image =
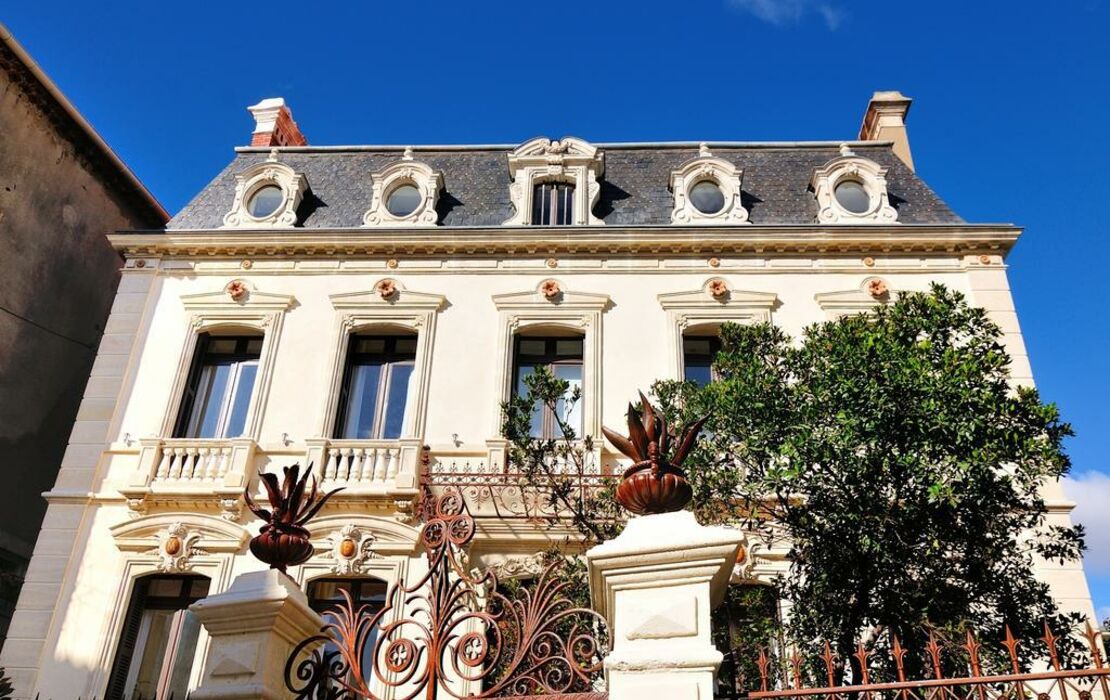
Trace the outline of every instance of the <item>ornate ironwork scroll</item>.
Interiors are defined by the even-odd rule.
[[[356,609],[344,591],[346,602],[336,606],[322,632],[299,643],[284,667],[286,685],[298,699],[379,699],[371,689],[375,682],[394,690],[396,700],[426,697],[482,698],[589,691],[600,670],[602,649],[595,636],[605,623],[593,610],[575,608],[564,595],[567,584],[556,580],[553,564],[518,597],[510,598],[498,590],[496,574],[491,570],[474,577],[464,570],[465,549],[474,536],[475,526],[458,491],[448,491],[429,503],[422,535],[429,571],[409,587],[399,583],[389,591],[384,608],[374,613],[366,605]]]

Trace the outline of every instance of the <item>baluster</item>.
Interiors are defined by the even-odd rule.
[[[162,446],[159,462],[155,475],[156,479],[162,480],[168,477],[174,449]]]
[[[349,481],[351,469],[352,449],[348,447],[344,447],[339,450],[340,454],[337,472],[337,478],[342,481]]]
[[[208,481],[215,481],[219,472],[221,463],[223,460],[226,448],[218,446],[209,448],[208,452],[208,456],[205,462],[203,471],[198,469],[196,478]]]
[[[351,456],[350,461],[349,481],[354,482],[361,480],[363,469],[363,450],[360,448],[351,448],[350,451]]]
[[[178,479],[181,477],[184,448],[174,447],[176,448],[172,448],[173,456],[169,471],[169,479]]]
[[[386,471],[386,479],[390,481],[394,479],[399,469],[400,455],[400,448],[389,450],[388,457],[388,461]]]
[[[362,450],[363,458],[361,476],[362,481],[368,483],[376,480],[377,463],[378,463],[380,452],[377,448],[372,447]]]
[[[209,448],[205,447],[193,448],[191,455],[192,458],[188,465],[182,469],[182,480],[203,479],[210,452]]]
[[[372,479],[375,482],[384,482],[388,468],[389,453],[389,449],[384,447],[374,449],[374,467]]]
[[[329,447],[326,450],[326,462],[324,474],[324,479],[330,481],[336,479],[337,467],[337,449]]]

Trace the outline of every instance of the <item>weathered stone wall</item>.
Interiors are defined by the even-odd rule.
[[[0,569],[21,569],[29,558],[47,506],[40,493],[50,489],[54,483],[117,285],[121,261],[104,236],[117,229],[158,226],[158,219],[105,181],[105,172],[97,166],[98,155],[87,136],[70,122],[17,58],[0,46],[0,464],[3,470],[3,515],[0,519]],[[15,601],[12,587],[0,588],[0,640],[2,644]]]

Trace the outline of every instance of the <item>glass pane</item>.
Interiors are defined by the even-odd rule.
[[[390,194],[387,201],[387,209],[392,216],[404,217],[413,213],[419,206],[422,200],[421,194],[415,186],[409,184],[405,184],[395,188]]]
[[[360,338],[357,343],[356,352],[360,354],[384,354],[386,341],[382,338]]]
[[[185,437],[202,438],[211,438],[218,437],[218,433],[220,413],[228,387],[228,383],[231,372],[231,365],[210,365],[203,367],[199,379],[199,385],[194,404],[192,416],[189,423],[190,429]]]
[[[534,187],[533,192],[532,212],[531,223],[534,225],[546,225],[550,222],[547,216],[548,191],[545,185],[540,184]]]
[[[566,397],[558,402],[556,408],[561,419],[566,423],[581,437],[582,425],[582,409],[583,397],[579,396],[578,400],[571,403],[570,399],[576,389],[581,390],[582,386],[583,369],[582,365],[566,364],[557,364],[552,367],[553,374],[558,378],[569,382]],[[556,426],[551,437],[562,438],[562,431]]]
[[[583,343],[581,339],[557,339],[555,345],[555,351],[557,356],[561,358],[582,358],[582,353]]]
[[[143,614],[142,626],[135,652],[137,659],[133,658],[133,681],[129,686],[127,696],[135,698],[157,698],[158,683],[173,621],[175,610],[146,610]]]
[[[706,337],[684,337],[683,342],[684,352],[687,354],[710,355],[710,339]]]
[[[246,354],[257,356],[261,354],[261,350],[263,341],[263,338],[259,337],[248,340],[246,344]]]
[[[520,338],[518,341],[518,351],[520,355],[537,356],[543,356],[546,352],[546,341],[543,339],[536,339]]]
[[[207,354],[211,355],[216,354],[235,354],[238,342],[236,338],[211,338],[206,349]]]
[[[153,577],[149,581],[147,592],[148,597],[160,597],[177,598],[181,597],[183,586],[186,582],[186,579],[176,578]]]
[[[238,376],[234,393],[233,401],[226,431],[224,437],[240,437],[243,433],[257,371],[257,361],[254,360],[238,364]]]
[[[198,599],[208,596],[210,580],[206,578],[197,577],[190,580],[188,593],[189,597]]]
[[[400,337],[396,339],[396,342],[395,352],[399,355],[411,355],[415,356],[417,341],[417,337]]]
[[[381,375],[381,364],[367,364],[353,366],[350,375],[350,382],[344,428],[340,435],[341,438],[352,439],[371,439]]]
[[[834,191],[835,196],[839,204],[851,213],[861,214],[867,212],[871,205],[869,194],[862,184],[853,180],[846,180],[837,184]]]
[[[196,646],[200,629],[199,619],[192,613],[187,610],[178,612],[181,618],[175,652],[173,656],[168,686],[163,691],[162,697],[184,698],[188,696],[190,675],[196,654]]]
[[[525,378],[535,371],[535,364],[520,363],[517,369],[517,377],[515,385],[515,391],[518,396],[527,396],[528,389],[524,382]],[[530,433],[532,437],[543,437],[543,406],[537,404],[533,409],[531,421],[531,431]]]
[[[700,386],[708,385],[712,380],[712,375],[711,366],[707,363],[698,363],[686,362],[684,370],[684,379],[695,382]]]
[[[284,194],[280,187],[272,185],[268,185],[257,190],[250,200],[249,212],[253,217],[258,218],[266,217],[274,213],[280,207],[284,200]]]
[[[392,439],[399,438],[402,432],[404,415],[410,380],[414,367],[412,363],[396,363],[391,365],[387,401],[386,414],[383,421],[381,438]]]
[[[560,185],[560,215],[558,223],[561,225],[571,225],[573,222],[573,202],[574,190],[573,186],[567,185]]]
[[[725,202],[723,192],[715,182],[704,180],[694,185],[689,192],[690,202],[697,210],[705,214],[714,214],[722,210]]]

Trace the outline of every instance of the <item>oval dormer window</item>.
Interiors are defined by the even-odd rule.
[[[871,199],[867,190],[861,183],[854,180],[843,180],[837,184],[834,190],[835,199],[839,205],[852,214],[862,214],[868,212],[871,207]]]
[[[422,201],[422,197],[418,188],[411,184],[402,184],[392,190],[387,199],[386,207],[388,212],[395,217],[407,217],[418,209]]]
[[[709,180],[702,180],[691,188],[689,194],[690,201],[697,210],[704,214],[715,214],[721,211],[725,205],[725,197],[720,187],[716,182]]]
[[[249,205],[249,212],[252,217],[260,219],[267,217],[273,214],[284,203],[284,193],[281,187],[274,185],[265,185],[257,190],[251,197]]]

